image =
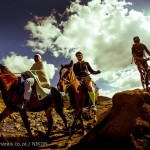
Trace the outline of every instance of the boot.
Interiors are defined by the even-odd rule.
[[[95,92],[93,91],[91,92],[89,92],[90,100],[91,98],[92,106],[91,107],[93,111],[96,111],[97,109],[95,103]]]

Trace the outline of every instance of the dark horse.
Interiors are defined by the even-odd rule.
[[[32,134],[30,128],[30,123],[29,125],[28,117],[26,113],[26,110],[20,109],[23,103],[23,91],[20,90],[20,77],[15,76],[11,71],[9,71],[7,67],[3,65],[0,64],[0,88],[2,95],[2,99],[3,99],[6,106],[6,107],[0,115],[0,122],[12,113],[15,112],[19,112],[24,123],[24,125],[28,133],[30,139],[34,138],[32,136]],[[65,126],[68,132],[67,121],[65,116],[63,113],[63,99],[61,94],[56,88],[52,87],[51,89],[51,93],[50,97],[49,95],[45,98],[42,100],[38,100],[34,90],[31,96],[31,100],[29,102],[29,107],[28,105],[29,111],[34,112],[45,111],[47,120],[48,120],[48,129],[46,133],[45,138],[48,138],[50,134],[52,127],[53,123],[53,119],[51,114],[53,109],[53,107],[56,111],[61,117],[64,122]]]
[[[61,65],[60,73],[60,77],[59,81],[57,85],[59,91],[60,90],[62,92],[69,92],[71,106],[75,109],[74,116],[74,120],[71,129],[71,135],[74,131],[77,120],[80,120],[81,126],[84,134],[86,133],[85,130],[83,123],[82,116],[82,111],[84,107],[90,106],[89,99],[89,95],[87,90],[85,86],[86,85],[81,84],[81,83],[76,77],[74,72],[72,68],[73,64],[73,62],[72,60],[69,64]],[[95,115],[95,122],[96,120],[96,113]]]

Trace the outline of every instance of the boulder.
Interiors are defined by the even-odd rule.
[[[142,90],[136,89],[137,90],[133,90],[123,91],[115,94],[112,98],[112,107],[110,111],[106,117],[100,122],[86,135],[76,144],[70,147],[69,150],[88,149],[92,149],[94,148],[103,150],[112,149],[124,150],[137,149],[143,150],[150,149],[150,95],[149,93]]]

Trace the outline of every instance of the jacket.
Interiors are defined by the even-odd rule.
[[[98,74],[99,72],[98,71],[94,71],[88,62],[82,61],[83,62],[78,62],[73,65],[73,70],[74,72],[77,77],[84,77],[89,76],[89,72],[92,74]]]

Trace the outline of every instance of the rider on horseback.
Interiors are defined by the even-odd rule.
[[[76,55],[78,62],[74,64],[73,68],[74,72],[78,79],[84,81],[85,84],[88,90],[89,95],[93,105],[92,104],[93,110],[96,110],[95,101],[95,94],[94,89],[92,84],[92,80],[90,76],[89,75],[89,71],[92,74],[99,74],[100,72],[100,70],[94,71],[91,67],[89,63],[83,60],[83,55],[79,50],[76,54]]]
[[[30,99],[32,91],[32,86],[36,86],[36,92],[39,100],[43,99],[49,94],[50,90],[50,82],[47,75],[46,71],[44,67],[43,61],[42,60],[41,55],[37,54],[34,57],[34,59],[35,63],[33,65],[30,70],[23,73],[20,75],[23,76],[25,78],[24,85],[24,101],[25,101],[22,106],[22,110],[23,109],[28,106],[27,105]]]
[[[146,59],[145,53],[143,52],[147,51],[146,52],[150,57],[150,52],[144,44],[140,43],[140,38],[137,36],[136,35],[133,39],[134,43],[132,46],[132,53],[134,60],[134,61],[137,66],[138,70],[141,76],[142,72],[141,67],[140,68],[141,64],[145,70],[147,69],[148,65],[146,61],[143,61],[144,56]]]

